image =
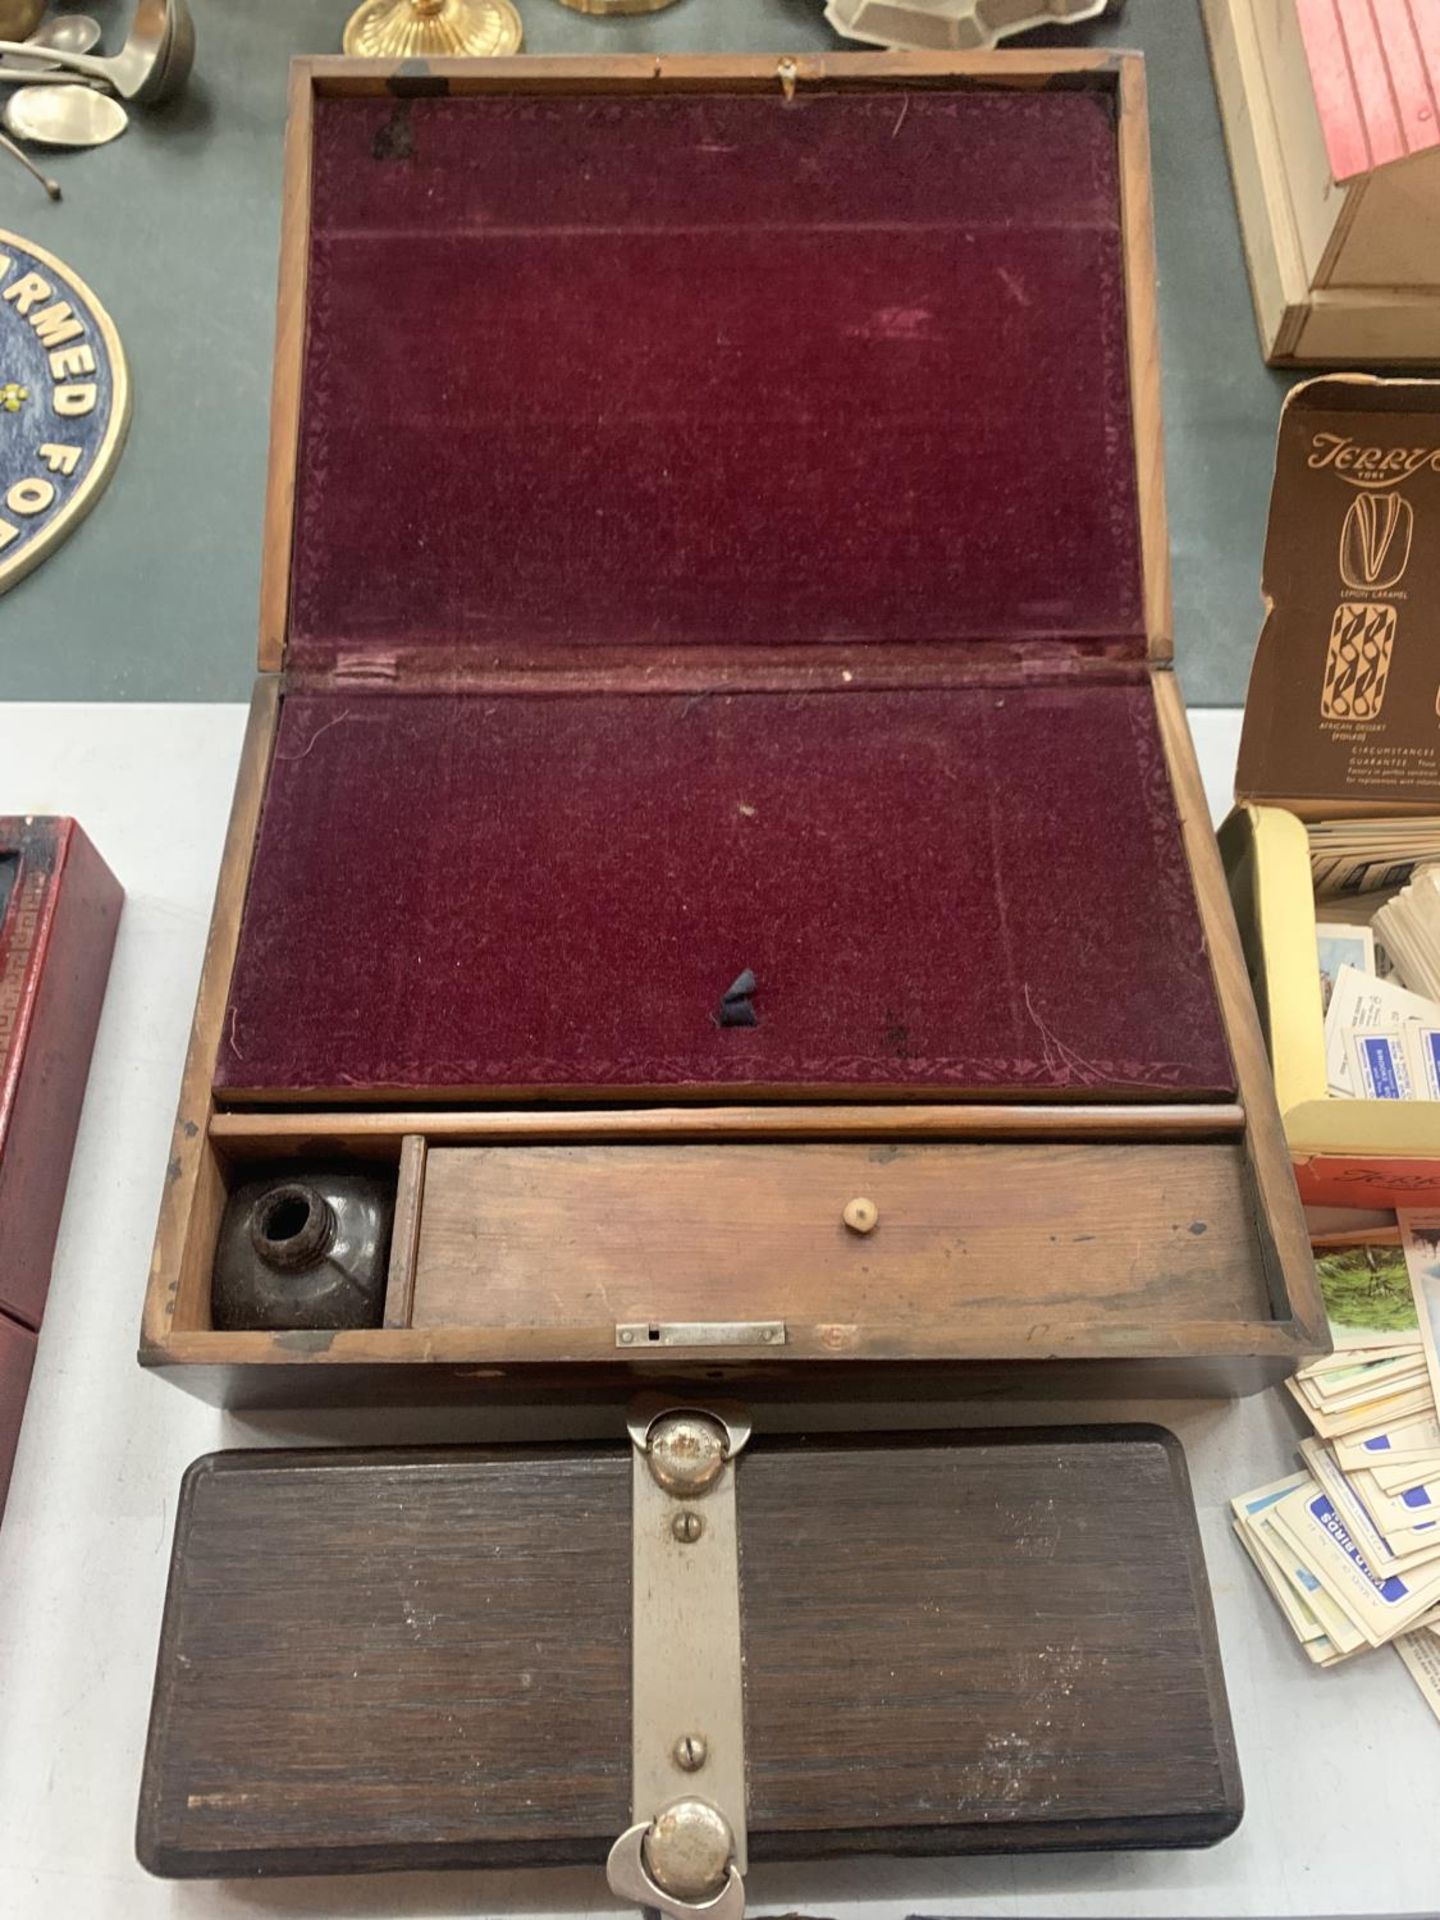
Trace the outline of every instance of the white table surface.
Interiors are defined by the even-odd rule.
[[[266,1916],[596,1915],[618,1912],[599,1870],[168,1884],[152,1880],[134,1862],[132,1832],[177,1486],[187,1463],[213,1448],[327,1438],[397,1441],[526,1436],[526,1415],[472,1412],[230,1417],[141,1372],[133,1359],[153,1227],[244,715],[236,706],[0,705],[0,812],[73,812],[92,836],[128,891],[72,1172],[50,1297],[0,1548],[0,1920],[131,1920],[131,1916],[261,1920]],[[1229,1531],[1226,1498],[1289,1470],[1298,1427],[1283,1394],[1246,1401],[873,1408],[863,1418],[888,1426],[1115,1418],[1159,1419],[1184,1439],[1198,1505],[1249,1806],[1237,1835],[1207,1852],[905,1862],[880,1859],[755,1870],[749,1910],[878,1920],[945,1915],[1205,1916],[1434,1914],[1440,1907],[1440,1729],[1388,1650],[1322,1675],[1304,1660]],[[1238,732],[1236,713],[1193,716],[1208,789],[1217,816],[1226,803]],[[576,1436],[605,1431],[603,1414],[591,1412],[549,1427]]]

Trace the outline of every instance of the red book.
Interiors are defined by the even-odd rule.
[[[78,825],[68,818],[0,818],[0,1507],[4,1494],[46,1295],[78,1121],[123,897],[121,888]]]

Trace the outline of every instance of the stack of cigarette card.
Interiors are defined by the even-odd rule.
[[[1400,1247],[1352,1247],[1320,1256],[1317,1263],[1336,1350],[1285,1383],[1315,1431],[1300,1447],[1299,1471],[1232,1501],[1235,1531],[1309,1659],[1325,1668],[1374,1648],[1393,1644],[1423,1696],[1440,1720],[1440,1316],[1440,1211],[1399,1214]]]
[[[1318,929],[1322,993],[1327,994],[1325,1024],[1327,1082],[1331,1095],[1372,1099],[1440,1100],[1440,1002],[1402,987],[1393,973],[1388,979],[1342,955],[1348,946],[1358,954],[1370,929],[1342,928],[1332,923]],[[1374,965],[1374,936],[1369,937],[1369,962]]]
[[[1317,912],[1317,958],[1324,1015],[1328,1084],[1331,1095],[1372,1099],[1440,1099],[1440,821],[1321,822],[1310,829]]]
[[[1412,880],[1392,898],[1378,907],[1372,918],[1372,927],[1357,930],[1371,933],[1372,941],[1382,940],[1395,970],[1413,992],[1440,1000],[1440,865],[1428,865],[1417,870]]]
[[[1333,896],[1364,894],[1406,886],[1420,866],[1440,861],[1440,817],[1360,818],[1312,823],[1308,829],[1314,890],[1318,901]]]

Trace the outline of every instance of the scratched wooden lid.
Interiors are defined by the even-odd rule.
[[[751,1862],[872,1851],[911,1853],[1208,1844],[1237,1825],[1242,1796],[1194,1513],[1179,1443],[1159,1428],[1132,1426],[935,1436],[753,1440],[737,1465]],[[630,1449],[621,1445],[431,1451],[228,1453],[201,1459],[187,1474],[180,1504],[139,1816],[139,1855],[166,1876],[593,1862],[600,1891],[607,1848],[630,1821]]]

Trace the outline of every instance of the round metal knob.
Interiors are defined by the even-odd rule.
[[[716,1893],[724,1883],[734,1849],[733,1832],[723,1815],[708,1803],[695,1797],[674,1802],[658,1814],[646,1835],[643,1848],[646,1867],[657,1886],[678,1900],[700,1901]]]
[[[726,1462],[727,1440],[721,1423],[698,1413],[680,1412],[663,1416],[650,1431],[647,1459],[653,1478],[662,1489],[680,1499],[703,1494],[718,1479]]]
[[[879,1211],[874,1201],[866,1197],[857,1196],[849,1201],[843,1209],[842,1218],[846,1227],[857,1234],[865,1235],[873,1231],[879,1221]]]

